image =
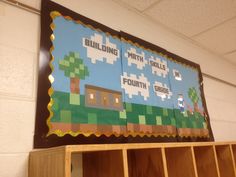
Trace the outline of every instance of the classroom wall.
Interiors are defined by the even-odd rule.
[[[0,122],[0,177],[27,177],[27,173],[28,153],[33,149],[33,141],[35,117],[38,64],[40,29],[40,16],[12,6],[0,2]],[[160,25],[156,24],[133,11],[125,9],[111,0],[70,0],[69,2],[65,0],[54,0],[86,16],[117,30],[122,30],[160,46],[170,51],[187,59],[200,64],[203,72],[219,78],[226,81],[236,84],[236,66],[235,66],[200,48],[193,43],[169,31]],[[236,122],[236,88],[227,85],[211,79],[204,77],[204,86],[207,104],[211,120],[214,136],[217,141],[236,140],[235,136]],[[39,9],[40,5],[40,0],[22,0],[20,1]]]

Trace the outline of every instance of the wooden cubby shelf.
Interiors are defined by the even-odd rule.
[[[164,167],[162,157],[162,153],[160,148],[156,148],[152,149],[153,148],[149,149],[141,149],[129,150],[127,151],[128,163],[128,167],[129,177],[165,177],[164,172]]]
[[[175,148],[171,147],[170,148],[166,148],[165,150],[167,165],[168,176],[171,177],[195,177],[195,172],[194,168],[192,152],[191,151],[191,147],[179,147]]]
[[[236,144],[234,144],[230,147],[232,147],[233,156],[233,160],[235,168],[236,170]]]
[[[196,161],[196,165],[198,174],[198,177],[217,177],[219,176],[219,172],[217,169],[217,165],[216,158],[213,146],[199,146],[194,147],[194,156]]]
[[[103,151],[89,152],[83,153],[82,159],[83,169],[83,177],[102,177],[107,176],[120,177],[124,177],[123,161],[122,152],[121,150],[115,150],[111,151]]]
[[[216,151],[218,164],[220,173],[220,177],[230,177],[235,175],[235,168],[233,162],[233,154],[231,153],[230,146],[228,145],[216,145],[215,147]]]
[[[235,164],[236,158],[236,142],[197,142],[195,143],[157,143],[113,144],[87,145],[70,145],[52,148],[31,151],[29,159],[29,177],[236,177],[236,168]]]

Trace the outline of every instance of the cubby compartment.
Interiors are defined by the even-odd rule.
[[[165,148],[165,153],[167,166],[168,176],[171,177],[196,177],[195,174],[193,159],[193,153],[192,155],[191,147],[178,147],[174,148]]]
[[[89,152],[83,153],[82,158],[83,176],[81,177],[124,177],[123,159],[122,150],[112,150],[108,151],[99,151]]]
[[[234,169],[233,165],[233,161],[229,145],[216,145],[215,147],[216,151],[218,164],[220,173],[220,177],[235,177]]]
[[[129,150],[127,151],[128,163],[128,167],[129,177],[165,177],[164,174],[164,169],[162,156],[161,149],[159,148],[154,148],[152,149],[135,149]]]
[[[236,168],[236,144],[232,144],[232,149],[234,161],[235,162],[234,164],[235,166],[235,170]]]
[[[216,161],[216,159],[214,154],[214,150],[212,146],[196,146],[198,147],[194,147],[194,152],[196,164],[198,175],[198,177],[218,177]]]

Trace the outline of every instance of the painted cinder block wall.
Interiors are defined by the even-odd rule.
[[[33,149],[33,139],[34,131],[37,82],[40,28],[40,16],[12,6],[0,2],[0,123],[0,177],[28,177],[28,153]],[[160,46],[170,51],[187,59],[200,64],[203,72],[226,81],[236,84],[236,66],[235,66],[200,48],[191,42],[169,31],[162,26],[145,19],[144,17],[131,10],[127,10],[110,0],[103,0],[99,1],[95,0],[70,0],[69,2],[65,0],[55,0],[79,13],[95,20],[117,30],[122,30]],[[230,86],[208,78],[204,78],[204,84],[205,94],[215,140],[219,141],[236,140],[235,136],[236,122],[236,89]],[[40,0],[19,0],[38,9],[40,8]]]

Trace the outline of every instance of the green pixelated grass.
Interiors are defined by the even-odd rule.
[[[80,123],[85,124],[92,123],[110,125],[127,125],[127,123],[131,123],[138,124],[140,123],[148,125],[172,125],[178,128],[204,128],[205,124],[205,120],[203,116],[199,113],[195,112],[191,115],[190,112],[187,112],[186,117],[177,109],[171,109],[144,105],[138,104],[124,103],[126,110],[122,112],[123,111],[112,110],[106,109],[93,108],[85,106],[85,99],[84,95],[80,95],[78,100],[80,101],[80,105],[69,104],[70,100],[70,94],[62,92],[55,91],[52,96],[54,103],[52,107],[53,116],[50,121],[53,122],[63,122]],[[65,110],[70,111],[70,116],[68,116],[68,119],[66,118],[61,119],[61,115],[60,110]],[[140,116],[145,115],[145,119],[141,118],[141,123],[140,120]],[[96,119],[93,118],[96,117]]]

